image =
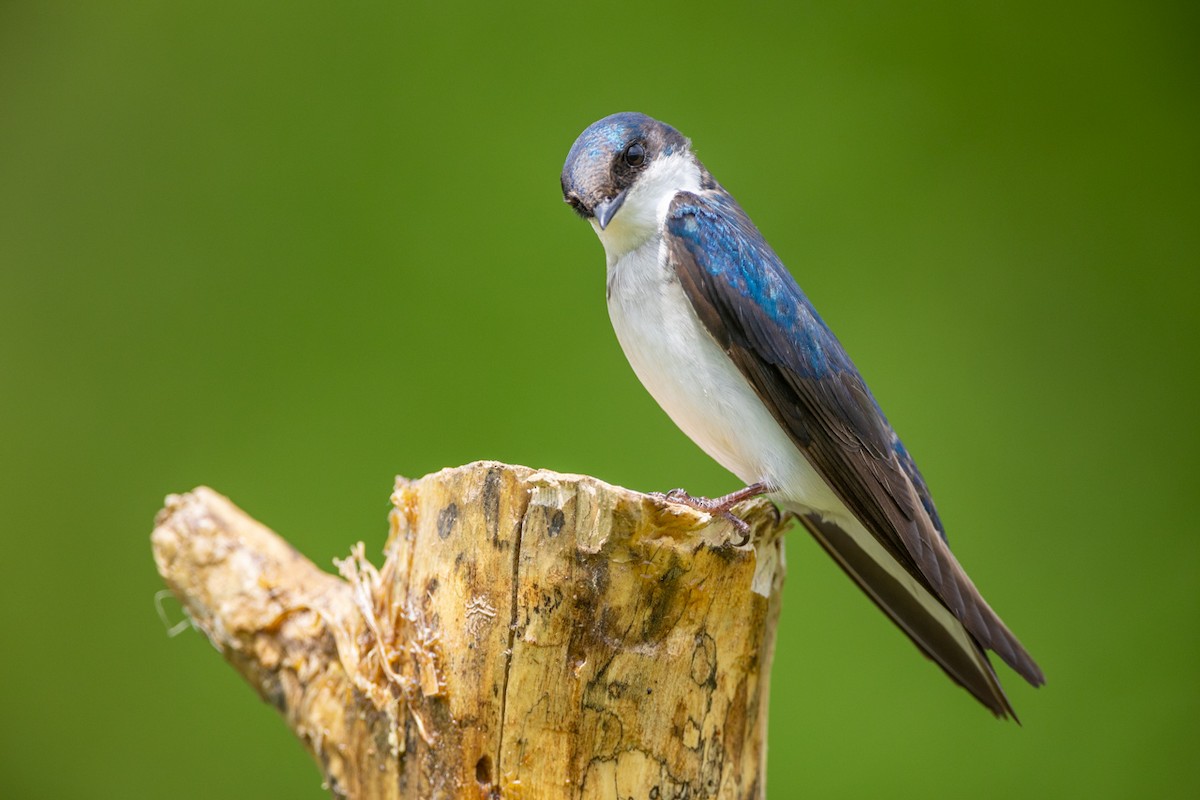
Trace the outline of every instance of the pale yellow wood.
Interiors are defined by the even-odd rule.
[[[759,499],[737,509],[753,527],[752,544],[737,549],[728,543],[741,538],[726,521],[590,478],[482,462],[409,481],[398,478],[384,564],[378,571],[363,558],[360,544],[340,566],[343,579],[324,573],[220,495],[205,487],[168,499],[152,537],[158,569],[197,625],[267,701],[275,705],[321,766],[333,794],[351,798],[765,798],[766,727],[770,668],[784,567],[781,520],[771,505]]]

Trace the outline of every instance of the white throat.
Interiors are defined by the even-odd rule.
[[[606,229],[602,230],[593,218],[592,225],[605,249],[608,263],[612,265],[659,234],[674,195],[682,191],[701,192],[701,173],[699,167],[687,150],[656,158],[630,189],[623,204]]]

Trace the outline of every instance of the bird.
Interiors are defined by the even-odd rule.
[[[637,377],[674,423],[705,452],[747,485],[721,498],[693,497],[679,488],[664,497],[728,518],[735,503],[761,494],[794,515],[856,585],[932,660],[997,717],[1018,720],[985,651],[991,651],[1034,687],[1045,684],[1042,670],[986,601],[953,554],[927,484],[846,351],[746,213],[698,159],[689,140],[671,126],[639,112],[608,115],[584,129],[569,150],[561,175],[562,198],[595,229],[605,252],[607,307],[619,342]]]

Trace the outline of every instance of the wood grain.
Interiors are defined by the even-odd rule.
[[[371,566],[360,543],[340,565],[341,578],[324,572],[210,488],[168,498],[151,539],[158,569],[196,624],[266,701],[274,705],[319,763],[334,796],[353,798],[765,798],[766,727],[770,668],[784,572],[782,522],[771,504],[757,499],[737,509],[753,528],[751,544],[739,549],[728,544],[741,538],[725,520],[589,478],[484,461],[411,480],[397,479],[383,567]]]

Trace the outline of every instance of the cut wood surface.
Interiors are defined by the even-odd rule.
[[[784,572],[782,523],[774,507],[760,498],[736,509],[753,529],[749,545],[733,547],[742,537],[726,520],[589,478],[482,461],[413,480],[397,479],[382,568],[369,564],[359,543],[339,565],[340,577],[324,572],[225,498],[207,487],[168,497],[151,538],[158,570],[195,623],[265,700],[275,706],[317,761],[334,796],[353,798],[764,798],[769,675]]]

